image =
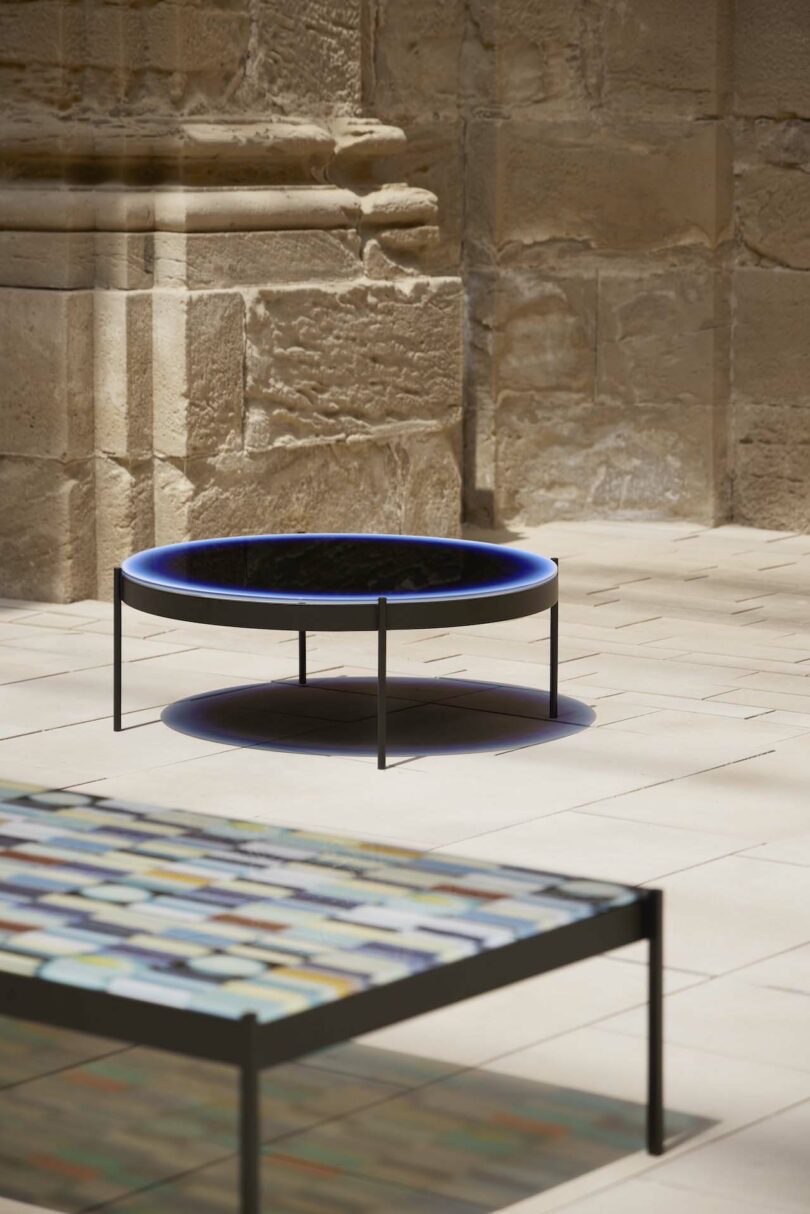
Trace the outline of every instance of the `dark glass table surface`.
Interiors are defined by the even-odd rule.
[[[394,600],[486,595],[532,587],[554,579],[557,567],[546,558],[516,549],[469,541],[436,538],[358,534],[287,534],[203,540],[147,550],[124,561],[123,574],[135,581],[162,589],[213,595],[299,600],[374,600],[381,595]]]

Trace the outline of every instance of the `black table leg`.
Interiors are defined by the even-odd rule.
[[[114,731],[121,731],[122,727],[121,718],[122,682],[121,585],[122,577],[120,567],[115,567],[114,573],[113,618],[114,650],[113,692],[113,725]]]
[[[558,712],[558,602],[555,602],[550,611],[550,680],[549,703],[549,718],[557,719]],[[551,559],[559,568],[559,561],[556,557]]]
[[[245,1049],[240,1072],[240,1214],[260,1214],[260,1104],[259,1073],[256,1062],[257,1021],[255,1014],[246,1014],[242,1020],[245,1030]]]
[[[648,1152],[653,1155],[664,1154],[665,1127],[664,1122],[663,1074],[663,891],[651,890],[649,897],[648,911],[649,921],[649,983],[648,1006],[648,1095],[646,1132]]]
[[[298,636],[299,670],[299,676],[298,680],[300,685],[305,685],[307,681],[306,658],[306,631],[299,631]]]
[[[386,765],[386,643],[387,639],[386,628],[386,611],[387,601],[385,597],[379,597],[378,602],[378,682],[377,743],[378,752],[377,765],[378,769],[385,769]]]

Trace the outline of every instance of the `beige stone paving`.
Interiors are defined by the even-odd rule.
[[[547,616],[451,633],[393,637],[391,667],[395,677],[437,679],[423,703],[397,711],[416,747],[379,774],[368,750],[375,641],[370,636],[312,636],[309,645],[312,675],[368,681],[353,687],[366,723],[342,716],[316,754],[244,748],[186,736],[160,723],[160,707],[184,696],[296,675],[294,637],[177,625],[125,611],[125,733],[111,733],[110,605],[0,603],[0,776],[76,786],[94,792],[291,824],[317,827],[664,887],[667,898],[667,1085],[671,1106],[712,1119],[711,1128],[657,1162],[640,1153],[513,1207],[513,1213],[644,1214],[749,1214],[806,1210],[810,1188],[806,1144],[810,1121],[810,970],[810,538],[729,526],[707,531],[691,523],[559,523],[516,536],[513,542],[561,558],[561,712],[558,724],[545,723],[536,691],[546,688]],[[637,946],[374,1034],[377,1044],[444,1060],[449,1069],[474,1065],[635,1100],[643,1097],[644,949]],[[480,748],[470,753],[452,753],[460,734]],[[22,1208],[0,1201],[3,1214]],[[402,705],[414,703],[403,685]]]

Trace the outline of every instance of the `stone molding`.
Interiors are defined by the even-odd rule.
[[[273,158],[327,160],[335,150],[336,139],[327,126],[307,119],[292,117],[284,120],[229,122],[168,120],[160,123],[117,123],[108,121],[102,125],[79,121],[21,122],[5,124],[0,139],[0,155],[4,158],[18,158],[22,160],[52,160],[61,166],[65,160],[91,161],[106,160],[116,162],[141,159],[178,161],[182,158],[240,158],[246,153]]]
[[[14,186],[0,190],[0,230],[57,231],[176,232],[255,231],[347,228],[365,224],[377,227],[418,226],[437,222],[437,199],[429,190],[393,183],[364,194],[332,185],[198,188],[172,187],[142,188],[55,186]]]
[[[76,121],[37,123],[7,121],[0,132],[0,164],[11,166],[20,177],[62,179],[71,163],[98,177],[120,178],[123,170],[132,175],[160,169],[169,180],[185,175],[227,178],[248,164],[260,180],[272,180],[280,171],[303,182],[325,177],[333,170],[355,169],[364,162],[400,153],[408,142],[402,129],[368,117],[338,117],[324,122],[294,116],[272,120],[218,121],[195,119],[147,124],[105,122],[102,126]]]

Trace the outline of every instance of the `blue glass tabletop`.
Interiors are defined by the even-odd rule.
[[[523,590],[554,582],[557,570],[552,560],[517,549],[473,541],[413,536],[333,533],[295,534],[223,538],[189,542],[146,550],[126,560],[121,568],[128,579],[159,589],[219,597],[297,602],[375,602],[381,596],[401,602],[471,598]]]

